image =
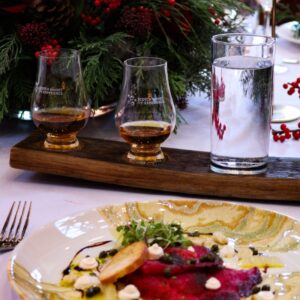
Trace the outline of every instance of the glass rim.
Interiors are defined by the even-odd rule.
[[[130,67],[139,67],[154,68],[158,67],[165,66],[167,65],[167,61],[165,59],[157,57],[147,56],[142,56],[140,57],[134,57],[127,59],[124,61],[124,65]],[[133,61],[134,61],[142,60],[143,59],[151,60],[156,60],[160,62],[154,65],[148,64],[136,65],[129,63]]]
[[[75,57],[77,54],[78,56],[80,55],[80,51],[76,49],[68,48],[61,48],[57,49],[58,54],[59,53],[63,52],[68,53],[68,52]],[[39,57],[47,58],[52,59],[56,56],[54,56],[48,53],[48,50],[42,50],[40,51],[39,52]],[[69,57],[64,57],[60,56],[59,55],[60,59],[64,58],[66,59]],[[52,49],[50,50],[54,50],[56,49]]]
[[[218,34],[213,36],[212,38],[212,42],[218,44],[228,45],[244,47],[248,47],[267,46],[271,46],[275,44],[275,38],[271,37],[272,36],[259,35],[247,33],[224,33],[222,34]],[[227,36],[246,36],[253,37],[264,38],[265,40],[265,42],[255,43],[235,44],[233,44],[233,43],[220,40],[218,38],[224,37]]]

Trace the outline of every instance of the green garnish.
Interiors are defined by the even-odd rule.
[[[118,226],[116,230],[123,235],[122,245],[125,246],[137,241],[145,241],[148,245],[152,245],[156,243],[162,247],[165,248],[169,246],[186,247],[193,243],[184,236],[184,232],[180,224],[173,223],[169,224],[165,224],[159,221],[148,221],[142,220],[140,221],[133,221],[127,225]]]

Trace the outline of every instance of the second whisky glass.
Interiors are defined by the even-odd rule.
[[[124,62],[124,73],[122,89],[115,116],[116,124],[123,139],[132,146],[127,155],[127,159],[133,163],[145,164],[159,162],[165,160],[165,156],[161,149],[161,144],[167,139],[174,129],[176,120],[176,113],[169,86],[167,67],[167,62],[161,58],[149,57],[139,57],[129,59]]]

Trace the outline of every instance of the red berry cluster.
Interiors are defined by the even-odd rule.
[[[113,10],[117,9],[121,4],[121,0],[94,0],[94,5],[97,7],[99,7],[103,5],[106,6],[104,10],[104,13],[108,13],[112,11]]]
[[[168,0],[168,4],[172,6],[174,6],[176,4],[176,0]]]
[[[298,124],[298,129],[294,130],[289,129],[285,123],[281,124],[280,129],[282,130],[278,131],[274,130],[272,132],[274,141],[277,142],[279,141],[283,143],[284,141],[293,137],[294,140],[299,140],[300,138],[300,121]]]
[[[32,22],[24,25],[19,28],[18,33],[19,37],[23,44],[33,49],[34,50],[40,49],[40,47],[48,41],[51,37],[49,29],[46,23],[42,23]]]
[[[59,54],[61,46],[59,44],[57,40],[53,39],[46,44],[45,44],[42,46],[40,51],[36,51],[34,55],[38,58],[41,54],[45,54],[43,55],[47,56],[47,64],[51,65],[55,59],[56,59]]]
[[[168,18],[171,16],[171,11],[169,9],[161,8],[161,10],[160,10],[162,15]],[[176,0],[167,0],[169,5],[171,6],[175,6],[176,4]]]
[[[161,9],[161,14],[166,17],[169,18],[171,15],[171,13],[169,9]]]
[[[89,15],[81,14],[81,17],[83,21],[87,24],[92,26],[96,26],[100,24],[101,22],[101,18],[98,16],[92,17],[94,16]]]
[[[288,83],[283,84],[283,88],[287,90],[287,94],[289,95],[293,95],[296,91],[297,90],[298,90],[299,98],[300,96],[300,77],[298,77],[295,81]]]
[[[119,27],[131,34],[139,36],[143,36],[152,31],[153,26],[154,16],[152,9],[142,6],[139,6],[135,7],[126,7],[117,25]]]
[[[211,7],[208,7],[208,11],[212,16],[214,19],[214,24],[219,25],[221,24],[221,18],[213,6],[209,6]]]

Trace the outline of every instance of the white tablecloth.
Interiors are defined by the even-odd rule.
[[[0,226],[2,226],[6,215],[13,201],[23,200],[32,201],[33,205],[31,218],[27,234],[30,235],[33,231],[50,222],[68,215],[102,205],[130,201],[139,201],[174,198],[183,198],[177,195],[115,187],[98,183],[93,183],[72,179],[34,173],[27,171],[13,169],[9,167],[9,153],[11,146],[21,140],[31,132],[34,128],[30,122],[14,122],[17,124],[8,123],[0,125]],[[172,135],[163,146],[178,148],[205,151],[209,151],[209,100],[197,95],[190,100],[188,108],[182,114],[188,123],[180,126],[177,135]],[[300,65],[288,65],[288,72],[275,76],[275,102],[300,106],[300,99],[295,95],[291,97],[286,95],[286,91],[282,89],[282,84],[300,77]],[[114,126],[113,118],[111,114],[90,121],[87,128],[81,133],[86,136],[110,139],[120,139]],[[288,203],[283,198],[281,202],[245,201],[241,202],[289,215],[300,220],[300,203]],[[270,141],[270,156],[300,157],[300,142],[289,140],[282,144]],[[0,300],[17,300],[18,298],[9,286],[6,271],[7,264],[10,253],[0,255]],[[277,56],[277,63],[281,63],[283,57],[300,59],[300,46],[278,39]],[[297,122],[293,122],[290,126],[296,126]],[[223,199],[228,202],[233,199]]]

